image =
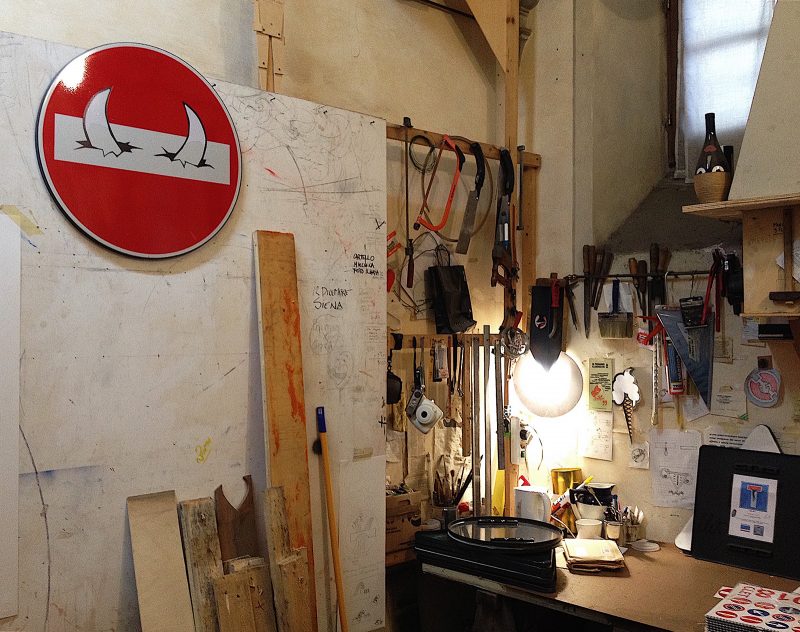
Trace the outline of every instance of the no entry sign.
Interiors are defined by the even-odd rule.
[[[105,45],[88,51],[70,62],[56,77],[43,98],[37,125],[37,153],[42,174],[53,197],[70,220],[95,240],[117,251],[138,257],[161,258],[183,254],[202,245],[221,229],[233,210],[241,183],[241,156],[236,132],[228,112],[214,89],[195,69],[168,52],[142,44],[126,43]]]

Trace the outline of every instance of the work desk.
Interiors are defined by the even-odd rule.
[[[626,569],[618,573],[586,574],[572,574],[565,567],[562,553],[558,553],[557,593],[547,595],[539,594],[475,576],[427,564],[422,565],[423,572],[474,586],[482,590],[556,610],[625,630],[665,630],[679,632],[703,632],[704,616],[718,600],[714,595],[721,586],[733,586],[741,581],[792,592],[800,582],[696,559],[684,554],[672,544],[663,544],[660,551],[649,553],[628,550],[625,555]]]

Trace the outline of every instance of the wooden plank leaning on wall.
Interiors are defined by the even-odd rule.
[[[305,614],[307,626],[295,625],[285,629],[294,632],[316,631],[316,599],[305,405],[302,363],[301,334],[294,235],[286,233],[256,231],[254,238],[257,280],[256,284],[261,350],[262,384],[266,450],[269,466],[267,481],[269,486],[282,488],[281,499],[287,499],[283,509],[273,503],[266,506],[268,526],[277,517],[271,513],[276,509],[284,511],[288,541],[276,559],[270,545],[270,565],[279,626],[281,622],[280,598],[286,594],[298,597],[302,593],[302,601],[289,601],[291,613],[295,618]],[[292,577],[298,577],[303,590],[279,584],[286,577],[276,573],[276,565],[281,564],[282,558],[301,551],[303,557],[299,563],[293,556]]]
[[[217,632],[217,615],[213,584],[214,580],[223,576],[223,570],[217,526],[214,500],[210,497],[179,502],[178,510],[183,537],[184,555],[186,564],[194,618],[195,632]]]
[[[195,628],[177,513],[177,502],[174,490],[127,498],[128,516],[142,632],[194,632]]]

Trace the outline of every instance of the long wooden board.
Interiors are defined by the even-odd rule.
[[[265,507],[266,535],[268,547],[277,626],[279,632],[310,632],[316,629],[316,611],[313,606],[313,593],[307,572],[307,551],[304,547],[292,548],[290,544],[290,531],[288,527],[286,515],[288,509],[283,489],[279,487],[271,487],[265,491]]]
[[[142,632],[194,632],[193,615],[178,523],[176,494],[173,490],[144,495],[128,497],[127,504],[136,583]]]
[[[269,485],[282,487],[286,500],[286,521],[291,549],[304,550],[308,589],[308,598],[303,607],[316,614],[316,598],[308,460],[299,305],[294,236],[290,234],[256,230],[254,237],[256,264],[259,328],[261,348],[262,386],[266,449],[269,463],[267,477]],[[316,615],[313,615],[309,630],[317,631]],[[273,587],[277,595],[278,590],[273,577]]]
[[[215,513],[214,501],[211,497],[179,502],[179,513],[190,592],[196,632],[217,632],[217,618],[213,584],[214,579],[222,576],[223,571]]]

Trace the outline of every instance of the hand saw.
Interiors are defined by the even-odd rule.
[[[466,254],[474,231],[474,226],[478,203],[485,176],[485,160],[480,143],[475,142],[470,145],[470,150],[474,156],[476,161],[476,176],[473,190],[469,195],[457,244],[455,249],[457,254]]]

